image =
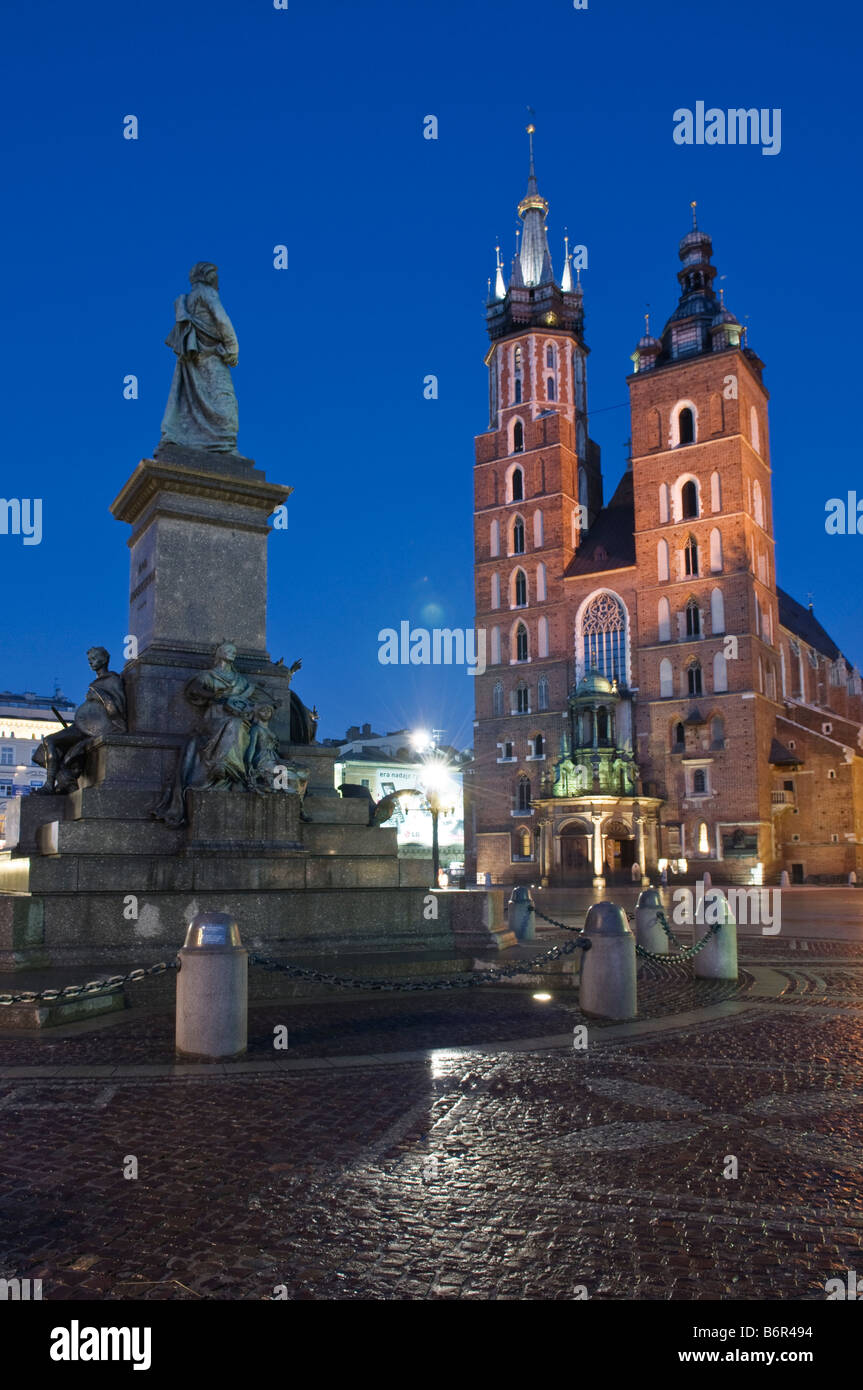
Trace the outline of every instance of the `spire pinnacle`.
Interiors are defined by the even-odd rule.
[[[564,234],[565,250],[564,265],[561,282],[561,288],[564,293],[571,293],[573,289],[569,250],[568,245],[568,229],[564,228]]]
[[[499,239],[495,248],[496,256],[495,295],[495,299],[500,300],[504,299],[506,295],[506,289],[503,274],[503,269],[501,259]]]
[[[692,226],[693,230],[697,230],[697,217],[696,213],[697,203],[694,199],[690,204],[692,211]]]

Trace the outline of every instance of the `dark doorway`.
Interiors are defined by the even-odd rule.
[[[591,856],[592,838],[582,827],[572,826],[563,828],[560,834],[561,858],[561,875],[563,880],[567,882],[583,881],[592,876],[592,861]]]
[[[792,863],[791,868],[791,882],[794,884],[804,884],[804,865],[800,863]]]

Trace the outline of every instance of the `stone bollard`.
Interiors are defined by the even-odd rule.
[[[718,888],[704,897],[704,922],[693,924],[693,945],[712,930],[714,919],[719,911],[722,924],[705,946],[693,959],[694,973],[699,978],[736,980],[738,975],[737,930],[735,919],[727,899]]]
[[[780,874],[780,887],[785,888],[790,886],[790,877],[788,871],[783,869]]]
[[[669,950],[669,939],[658,917],[663,911],[660,895],[654,887],[640,892],[635,911],[635,932],[638,945],[657,954],[667,954]]]
[[[853,870],[849,872],[848,878],[848,882],[849,886],[856,886],[857,882],[857,876],[856,871]]]
[[[531,941],[535,939],[535,911],[529,888],[523,885],[514,886],[509,902],[507,924],[510,930],[514,932],[519,941]]]
[[[622,1020],[637,1017],[637,1003],[635,938],[629,928],[623,909],[609,901],[603,901],[589,908],[585,921],[584,936],[591,944],[585,954],[581,968],[579,1002],[582,1012],[590,1016]]]
[[[238,923],[229,913],[204,912],[196,915],[189,925],[184,944],[179,953],[180,965],[177,984],[176,1007],[176,1051],[178,1055],[194,1059],[211,1060],[236,1057],[245,1053],[247,1046],[248,954],[241,944]]]

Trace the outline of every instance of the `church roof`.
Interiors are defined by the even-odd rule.
[[[600,511],[566,571],[566,577],[597,573],[632,566],[635,562],[633,480],[631,470],[626,470],[609,504]]]
[[[814,649],[834,660],[843,654],[814,615],[812,611],[799,603],[777,585],[780,624],[800,638]]]

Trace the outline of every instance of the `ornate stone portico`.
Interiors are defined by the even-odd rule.
[[[648,870],[655,870],[658,851],[658,812],[662,799],[639,795],[639,771],[632,754],[632,696],[595,671],[589,671],[569,695],[566,726],[560,741],[560,755],[534,804],[539,832],[539,858],[542,886],[592,881],[595,887],[604,887],[607,881],[648,881]]]

